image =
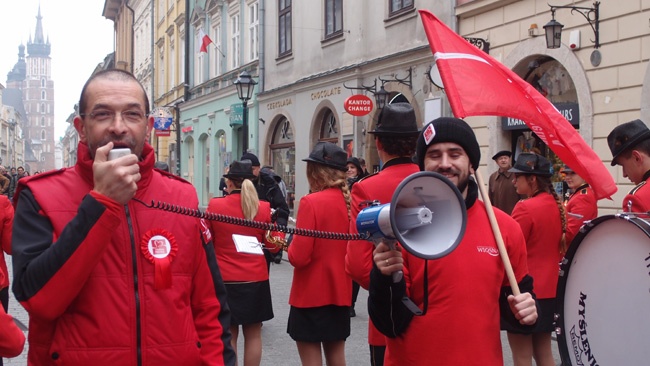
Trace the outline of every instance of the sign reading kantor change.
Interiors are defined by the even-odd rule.
[[[373,104],[372,100],[368,97],[364,95],[360,94],[355,94],[357,95],[352,95],[345,100],[344,105],[345,110],[352,115],[360,117],[369,114],[373,109]]]

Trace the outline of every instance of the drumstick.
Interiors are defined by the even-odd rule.
[[[503,262],[505,271],[509,281],[514,296],[520,295],[520,291],[505,246],[494,212],[493,207],[490,201],[488,194],[484,185],[482,177],[479,170],[477,168],[475,174],[479,188],[486,210],[501,258]]]

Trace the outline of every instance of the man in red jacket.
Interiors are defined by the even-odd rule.
[[[351,201],[351,212],[350,233],[358,233],[356,226],[356,219],[360,211],[371,202],[376,200],[383,204],[391,202],[394,191],[404,178],[419,171],[418,166],[412,162],[412,157],[415,151],[416,140],[419,133],[414,110],[409,103],[396,103],[385,106],[380,114],[376,129],[369,132],[375,136],[375,143],[379,157],[382,163],[381,171],[360,180],[353,186]],[[346,270],[351,277],[364,288],[368,289],[374,244],[368,241],[350,241],[347,248],[346,263]],[[369,320],[369,334],[368,339],[370,347],[371,365],[383,365],[385,346],[385,338],[374,326]]]
[[[444,117],[434,120],[425,126],[417,141],[416,153],[420,170],[437,172],[450,180],[463,195],[467,209],[467,228],[460,244],[447,256],[434,260],[419,258],[404,250],[392,250],[382,241],[373,252],[373,267],[370,277],[369,313],[374,323],[387,337],[385,365],[440,365],[489,366],[504,365],[500,340],[500,310],[509,322],[529,326],[537,321],[536,303],[532,294],[532,279],[528,274],[526,258],[526,244],[520,227],[510,216],[498,209],[494,212],[522,294],[506,296],[508,292],[506,275],[483,202],[478,199],[478,186],[470,177],[479,166],[480,148],[473,131],[467,123],[459,119]],[[404,301],[405,295],[423,311],[417,317]],[[391,274],[403,269],[403,280],[394,284]],[[431,234],[431,241],[436,240],[436,234]]]
[[[146,94],[142,86],[133,75],[123,70],[113,69],[97,72],[87,81],[81,93],[78,115],[73,120],[80,138],[76,166],[20,179],[16,193],[17,201],[13,232],[14,294],[30,315],[28,365],[235,365],[236,357],[230,343],[230,315],[209,232],[204,222],[195,218],[149,208],[141,203],[164,199],[171,204],[196,208],[199,201],[191,184],[173,175],[154,169],[155,153],[147,141],[153,125]],[[109,151],[114,148],[128,149],[125,155],[109,160]]]
[[[614,128],[607,137],[608,144],[612,155],[611,166],[622,165],[623,176],[627,178],[636,185],[625,197],[622,204],[623,211],[640,213],[650,211],[650,187],[647,183],[650,178],[650,131],[643,121],[638,119],[633,121],[622,124]]]

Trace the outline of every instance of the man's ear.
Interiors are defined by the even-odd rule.
[[[83,119],[79,116],[75,116],[73,120],[73,122],[74,126],[78,133],[81,142],[87,142],[84,127],[84,123]]]
[[[375,136],[375,142],[376,148],[378,151],[382,150],[383,152],[383,147],[378,137],[379,136]]]
[[[151,115],[149,115],[147,119],[147,129],[146,138],[148,143],[151,137],[151,132],[153,128],[154,121],[154,117]]]
[[[631,156],[634,160],[635,163],[641,164],[645,161],[644,160],[648,158],[645,154],[638,150],[632,150],[631,155]]]

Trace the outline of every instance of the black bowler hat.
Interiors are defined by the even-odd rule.
[[[228,173],[222,176],[229,179],[251,179],[255,178],[255,177],[252,171],[252,164],[250,160],[243,160],[241,161],[234,161],[230,164]]]
[[[570,167],[566,165],[562,168],[562,172],[565,173],[574,173],[574,170]]]
[[[506,156],[511,157],[512,153],[510,151],[506,150],[502,150],[495,154],[492,158],[492,160],[495,160],[502,156]]]
[[[612,155],[612,160],[611,165],[614,166],[617,164],[616,159],[621,153],[630,148],[632,148],[642,141],[650,138],[650,131],[643,121],[638,119],[633,121],[622,124],[614,128],[607,137],[607,141]]]
[[[343,171],[347,171],[347,153],[341,147],[329,142],[321,142],[323,141],[317,143],[309,155],[310,156],[302,161],[317,163]]]
[[[247,152],[243,154],[240,160],[250,160],[252,164],[252,166],[259,166],[261,165],[259,160],[257,156],[249,152]]]
[[[408,103],[393,103],[385,106],[380,113],[375,130],[368,132],[379,136],[392,135],[398,137],[402,137],[417,136],[419,133],[415,113],[413,107]]]
[[[521,153],[517,158],[515,163],[513,167],[508,171],[511,172],[521,174],[527,174],[543,176],[549,177],[552,176],[551,165],[548,159],[543,156],[537,154],[531,153]]]

